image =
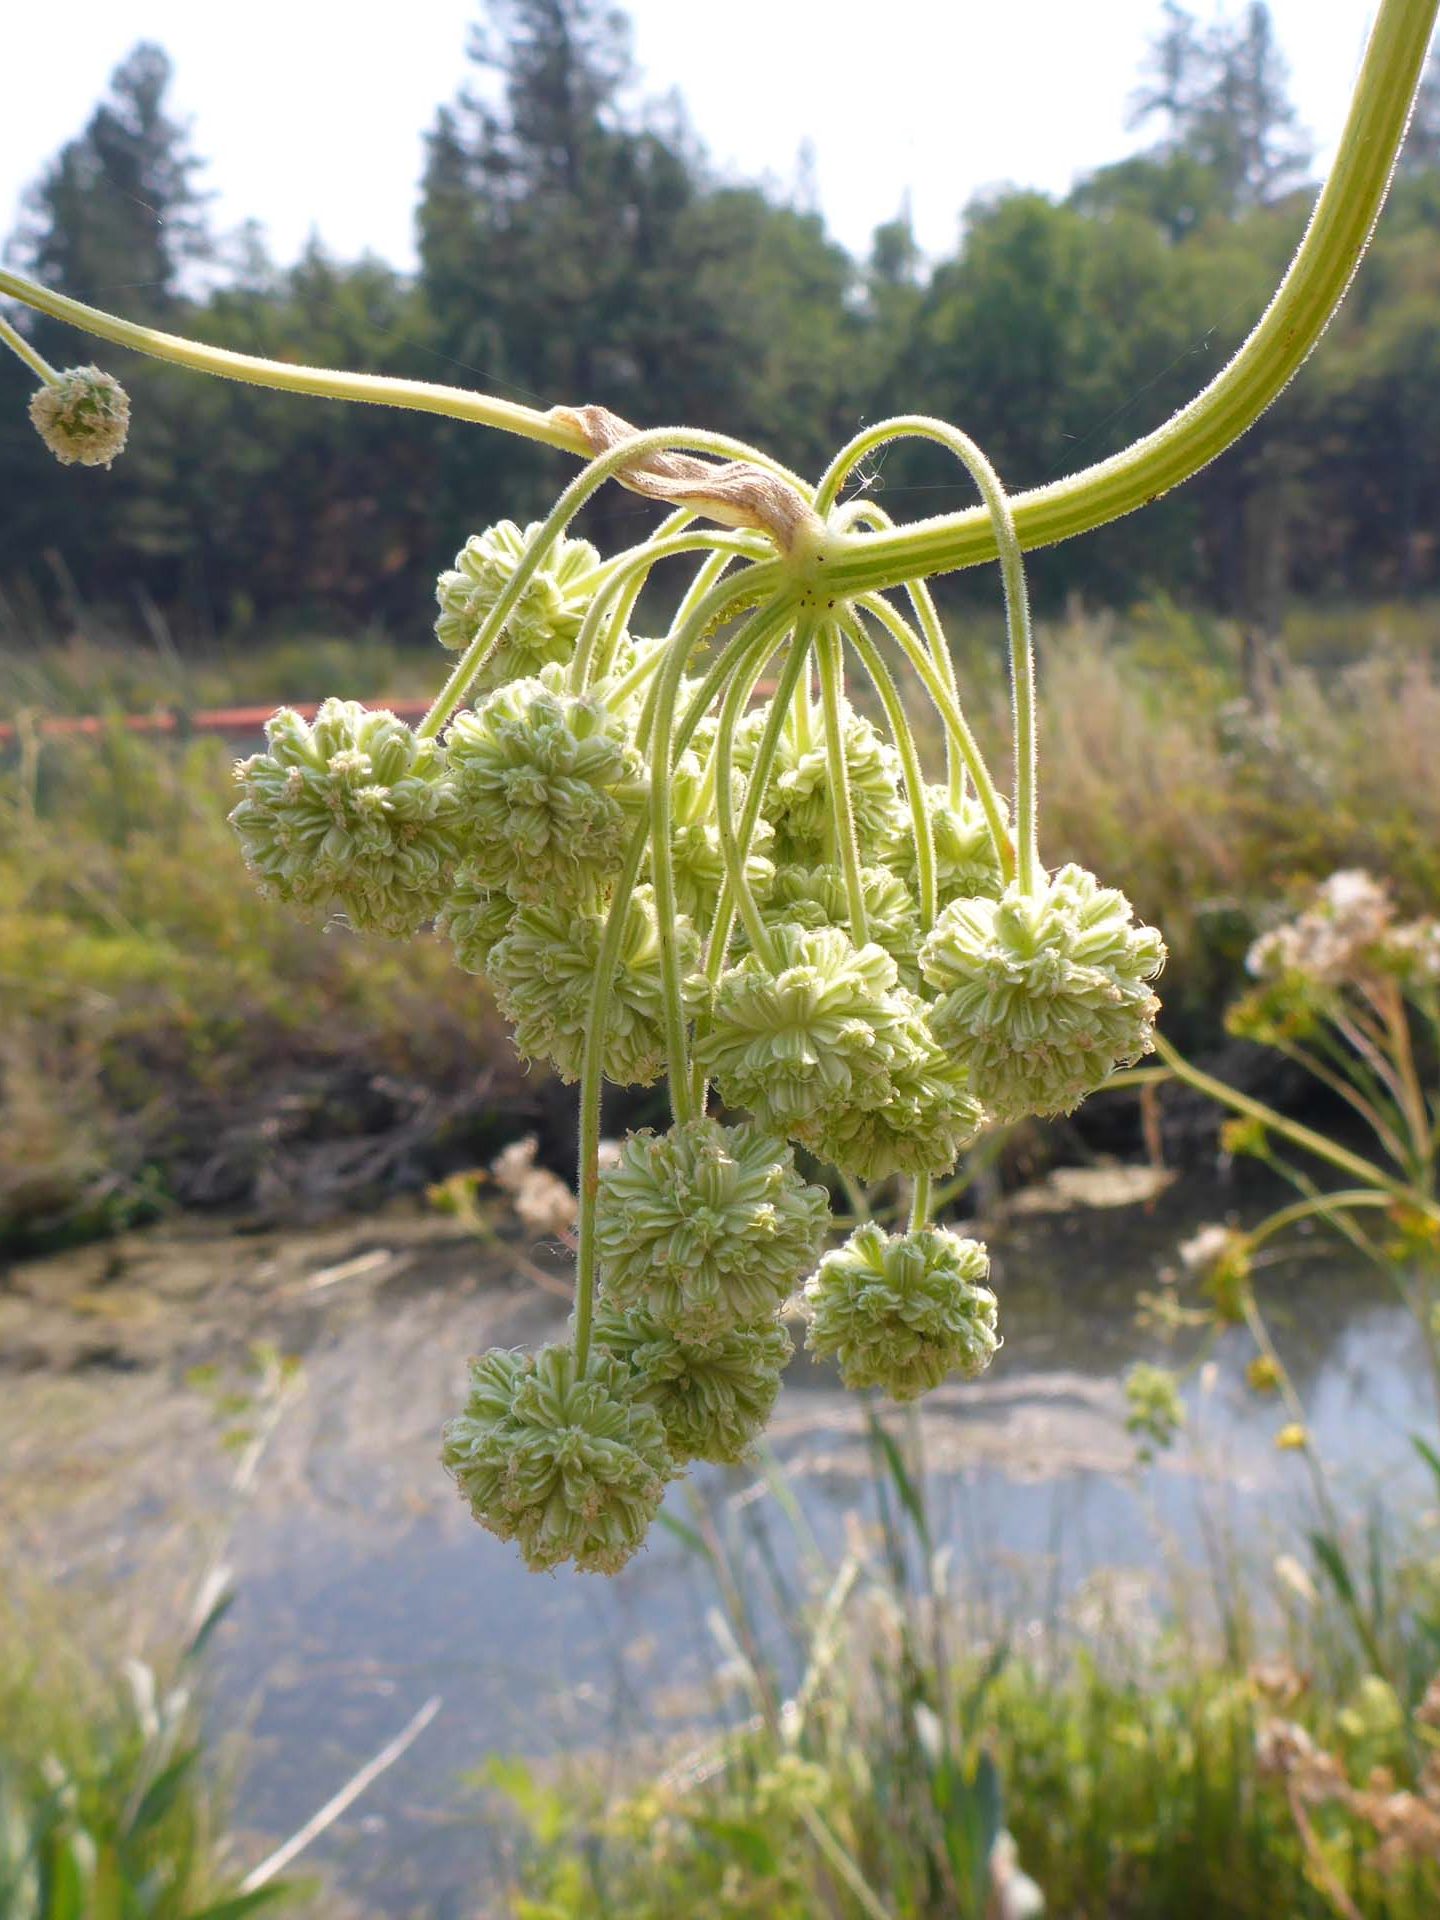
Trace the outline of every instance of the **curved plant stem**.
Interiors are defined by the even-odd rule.
[[[1238,352],[1203,392],[1162,427],[1120,453],[1051,485],[1017,496],[1013,506],[1021,545],[1030,549],[1069,539],[1142,507],[1205,467],[1254,424],[1310,353],[1349,286],[1379,215],[1412,107],[1440,0],[1381,0],[1335,160],[1300,246],[1274,298]],[[417,409],[485,423],[584,456],[591,450],[563,417],[456,388],[300,367],[229,352],[137,325],[54,292],[8,269],[0,269],[0,293],[125,347],[229,378],[295,391]],[[834,535],[825,554],[829,591],[839,597],[982,563],[996,556],[995,534],[986,512],[972,510],[869,536]],[[774,464],[749,448],[740,456],[774,469]]]
[[[1351,282],[1381,209],[1412,108],[1437,12],[1437,0],[1380,0],[1335,160],[1298,250],[1275,296],[1242,346],[1205,390],[1159,429],[1114,456],[1046,487],[1018,495],[1013,503],[1020,540],[1026,549],[1050,545],[1086,532],[1148,504],[1206,466],[1250,428],[1288,383],[1318,341]],[[996,555],[994,532],[984,512],[972,511],[923,521],[893,533],[838,538],[826,554],[830,591],[846,594],[983,563]]]
[[[1014,742],[1015,814],[1018,883],[1025,894],[1035,893],[1039,871],[1037,825],[1037,731],[1034,654],[1024,562],[1012,505],[991,463],[972,439],[947,423],[922,416],[901,416],[880,422],[854,438],[834,459],[817,489],[816,510],[825,513],[848,470],[869,451],[902,438],[922,438],[942,445],[966,467],[980,492],[991,524],[1003,581],[1009,646]],[[949,651],[936,618],[936,634],[927,634],[933,654],[942,654],[949,666]],[[954,695],[953,668],[949,690]]]
[[[926,581],[917,579],[905,582],[906,592],[919,627],[929,647],[932,659],[957,710],[961,704],[958,679],[948,640],[934,598]],[[945,737],[949,799],[958,808],[966,791],[966,769],[948,732]],[[872,501],[857,501],[841,510],[850,522],[867,524],[877,529],[893,529],[894,520]]]
[[[1440,1219],[1440,1206],[1430,1197],[1324,1135],[1287,1118],[1265,1104],[1201,1070],[1184,1058],[1160,1033],[1155,1034],[1155,1049],[1167,1066],[1179,1078],[1217,1102],[1256,1121],[1279,1136],[1434,1219]]]
[[[60,375],[50,364],[16,329],[0,315],[0,343],[8,347],[44,384],[53,386],[59,383]]]
[[[645,453],[703,444],[711,436],[693,436],[683,430],[659,429],[638,435],[592,460],[567,487],[527,545],[524,555],[470,645],[466,648],[416,732],[423,738],[436,736],[454,712],[469,685],[499,641],[505,622],[532,576],[583,505],[611,477]]]
[[[654,689],[649,747],[651,767],[650,798],[651,879],[654,890],[666,1024],[668,1080],[676,1122],[690,1118],[687,1025],[684,1010],[677,935],[673,864],[671,794],[675,702],[690,654],[712,618],[724,611],[742,587],[740,582],[720,582],[695,603],[670,640]],[[759,634],[789,621],[792,604],[783,600],[765,605],[745,623],[729,645],[738,651]]]
[[[643,822],[632,835],[614,892],[597,960],[581,1066],[579,1101],[577,1256],[574,1337],[578,1372],[584,1374],[588,1359],[597,1267],[595,1224],[599,1171],[599,1150],[604,1050],[611,990],[630,903],[647,846]]]
[[[997,789],[962,710],[949,697],[918,635],[882,594],[864,594],[855,604],[876,619],[899,645],[925,687],[976,788],[976,796],[984,814],[1001,870],[1006,879],[1016,876],[1016,849],[1006,826]]]
[[[845,745],[842,710],[843,684],[839,641],[834,626],[826,624],[818,633],[816,645],[819,664],[826,737],[825,744],[836,847],[845,879],[851,936],[857,947],[868,942],[868,924]]]
[[[749,804],[752,794],[763,794],[774,752],[773,740],[768,760],[758,753],[751,771],[743,816],[747,824],[742,838],[737,834],[733,814],[733,741],[741,709],[749,691],[739,675],[732,681],[721,710],[714,748],[714,792],[718,836],[725,865],[728,902],[737,908],[753,950],[767,966],[775,963],[774,946],[744,869],[759,803],[752,814]],[[748,629],[757,639],[772,639],[778,647],[781,629],[789,624],[794,608],[783,604],[754,617]],[[796,626],[790,663],[796,670],[785,677],[786,689],[798,683],[798,674],[808,655],[814,621],[800,621]],[[783,722],[784,712],[777,693],[769,719]],[[779,736],[779,725],[773,728],[775,742]]]
[[[579,1091],[577,1266],[574,1335],[578,1367],[583,1374],[588,1359],[598,1263],[596,1232],[604,1045],[610,996],[629,905],[649,841],[650,822],[642,819],[632,833],[610,907],[593,980]],[[675,749],[682,752],[727,674],[744,671],[745,649],[732,641],[712,668],[675,728]],[[694,1110],[700,1111],[703,1103],[697,1099]],[[701,606],[714,597],[706,595]]]
[[[933,830],[918,752],[901,696],[887,667],[855,616],[846,613],[840,623],[877,690],[901,761],[911,817],[917,864],[917,890],[922,934],[931,931],[938,909],[938,890]]]

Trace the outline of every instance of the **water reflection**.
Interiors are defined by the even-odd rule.
[[[284,1427],[230,1547],[240,1595],[220,1645],[216,1721],[251,1735],[237,1808],[242,1825],[288,1833],[437,1691],[446,1701],[439,1719],[317,1851],[366,1904],[384,1912],[472,1912],[495,1865],[495,1844],[459,1779],[491,1753],[566,1748],[609,1766],[619,1746],[706,1710],[712,1590],[697,1562],[665,1533],[618,1580],[536,1575],[469,1521],[435,1463],[438,1428],[460,1393],[465,1355],[479,1344],[535,1341],[559,1330],[564,1304],[530,1287],[497,1287],[468,1248],[432,1246],[375,1286],[317,1300],[289,1280],[267,1292],[242,1274],[235,1286],[254,1307],[250,1326],[305,1354],[306,1392]],[[1136,1289],[1151,1287],[1181,1237],[1237,1200],[1188,1181],[1156,1207],[1017,1217],[992,1241],[1007,1344],[986,1381],[933,1396],[924,1429],[937,1531],[953,1551],[961,1603],[1046,1614],[1100,1567],[1155,1573],[1168,1553],[1202,1566],[1218,1528],[1253,1554],[1274,1553],[1303,1515],[1304,1470],[1272,1445],[1282,1413],[1242,1385],[1251,1349],[1239,1332],[1221,1339],[1205,1377],[1190,1384],[1188,1437],[1163,1467],[1136,1474],[1116,1377],[1135,1357],[1168,1357],[1132,1320]],[[161,1540],[182,1563],[223,1486],[223,1470],[183,1382],[183,1352],[123,1372],[11,1374],[0,1413],[7,1491],[42,1553],[71,1577],[129,1566],[153,1580]],[[1303,1394],[1320,1446],[1358,1496],[1383,1485],[1393,1500],[1424,1484],[1408,1435],[1435,1421],[1426,1364],[1408,1321],[1371,1272],[1330,1257],[1317,1237],[1312,1254],[1266,1276],[1277,1338]],[[774,1443],[823,1545],[836,1547],[869,1498],[862,1408],[802,1356],[789,1376],[775,1420]],[[703,1484],[712,1500],[746,1499],[754,1475],[711,1473]],[[67,1452],[85,1462],[91,1486],[65,1501]],[[779,1578],[787,1578],[786,1529],[773,1528]]]

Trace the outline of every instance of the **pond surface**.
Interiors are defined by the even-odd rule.
[[[234,1800],[251,1858],[296,1827],[436,1694],[443,1705],[415,1745],[307,1855],[366,1913],[466,1917],[498,1909],[498,1836],[464,1777],[496,1753],[591,1755],[607,1771],[628,1742],[692,1725],[714,1711],[713,1581],[693,1554],[663,1530],[619,1579],[527,1575],[515,1554],[471,1523],[436,1462],[438,1429],[463,1392],[465,1356],[490,1344],[528,1344],[559,1332],[566,1302],[516,1270],[507,1248],[461,1239],[451,1223],[402,1211],[294,1235],[221,1233],[187,1223],[14,1271],[0,1295],[0,1503],[22,1576],[117,1596],[132,1641],[172,1631],[212,1554],[231,1567],[239,1597],[216,1642],[214,1724],[242,1734]],[[1145,1204],[1121,1204],[1131,1186],[1081,1179],[1031,1195],[989,1231],[1006,1344],[989,1376],[928,1399],[922,1435],[936,1535],[952,1548],[960,1606],[1047,1617],[1078,1598],[1097,1569],[1117,1569],[1164,1600],[1165,1564],[1200,1564],[1217,1532],[1261,1558],[1295,1546],[1306,1516],[1304,1467],[1272,1444],[1284,1414],[1243,1387],[1246,1339],[1228,1334],[1190,1386],[1187,1437],[1159,1467],[1137,1472],[1117,1379],[1132,1359],[1173,1357],[1133,1321],[1136,1291],[1151,1288],[1198,1223],[1264,1211],[1258,1198],[1190,1178]],[[1265,1279],[1273,1324],[1324,1452],[1349,1495],[1421,1496],[1425,1485],[1408,1435],[1434,1429],[1430,1381],[1409,1322],[1368,1270],[1355,1271],[1317,1239]],[[873,1510],[863,1406],[800,1355],[789,1372],[770,1437],[823,1549],[837,1548]],[[258,1420],[194,1381],[189,1369],[206,1361],[234,1388],[250,1343],[263,1338],[304,1363],[249,1491],[236,1495],[224,1427]],[[752,1471],[708,1472],[698,1487],[722,1531],[764,1525],[783,1569],[795,1557],[789,1526]],[[683,1484],[669,1498],[678,1519],[695,1519]],[[531,1248],[542,1270],[562,1277],[562,1260]]]

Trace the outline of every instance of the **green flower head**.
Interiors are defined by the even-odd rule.
[[[436,932],[451,941],[456,963],[465,971],[482,976],[486,973],[490,953],[510,929],[518,909],[509,894],[478,884],[473,867],[462,861],[444,904],[436,916]]]
[[[485,967],[500,1009],[515,1026],[514,1044],[524,1058],[548,1060],[566,1082],[580,1077],[594,978],[606,926],[606,915],[556,904],[518,909],[505,936],[489,952]],[[648,887],[637,888],[627,903],[621,948],[609,998],[603,1065],[604,1076],[617,1084],[651,1085],[665,1068],[664,1006],[653,895]],[[698,945],[687,921],[676,924],[684,965],[693,971]],[[693,1006],[703,993],[703,982],[691,971],[685,988]]]
[[[775,857],[780,863],[813,866],[834,860],[835,814],[825,742],[817,721],[813,737],[801,739],[794,710],[786,716],[762,810],[775,829]],[[845,704],[842,710],[842,736],[857,842],[862,859],[881,861],[896,848],[907,826],[907,814],[900,797],[898,756],[869,720]],[[764,710],[749,716],[738,731],[735,746],[735,765],[749,772],[765,722]]]
[[[863,1182],[875,1182],[894,1174],[947,1174],[983,1125],[985,1114],[972,1096],[963,1062],[938,1047],[925,1020],[922,1002],[899,990],[911,1013],[894,1035],[895,1051],[889,1067],[890,1095],[878,1108],[841,1104],[822,1108],[796,1135],[812,1152]]]
[[[458,854],[458,810],[441,751],[388,712],[333,698],[323,704],[312,727],[295,711],[282,709],[266,724],[268,751],[238,762],[235,772],[244,796],[229,817],[263,893],[281,900],[311,917],[344,915],[357,929],[402,938],[413,935],[445,902]]]
[[[587,542],[560,539],[528,581],[506,620],[500,642],[473,685],[480,692],[517,677],[533,675],[549,663],[569,664],[594,589],[591,580],[600,556]],[[540,530],[537,522],[521,530],[507,519],[468,539],[451,569],[438,576],[436,595],[440,610],[434,630],[442,645],[458,653],[469,646],[514,574],[528,545]]]
[[[109,374],[93,365],[65,370],[54,384],[45,384],[30,398],[29,413],[32,422],[48,449],[62,465],[109,466],[125,447],[130,417],[130,401],[123,387]]]
[[[921,971],[940,997],[929,1016],[933,1034],[968,1066],[972,1094],[1000,1121],[1071,1111],[1118,1066],[1131,1064],[1150,1049],[1159,1002],[1148,985],[1165,963],[1165,945],[1156,929],[1134,923],[1131,905],[1118,890],[1102,889],[1091,874],[1074,865],[1064,867],[1033,897],[1012,884],[998,900],[957,900],[945,908],[921,952]]]
[[[450,728],[446,745],[453,786],[463,812],[467,870],[479,886],[508,891],[518,902],[589,904],[602,895],[621,865],[626,829],[645,799],[644,763],[628,742],[626,726],[597,690],[578,696],[564,693],[558,668],[549,668],[543,676],[498,687],[476,711],[460,713]]]
[[[658,1414],[634,1396],[631,1376],[624,1363],[600,1350],[581,1377],[570,1345],[550,1345],[533,1354],[496,1349],[472,1363],[466,1408],[445,1426],[441,1458],[480,1524],[504,1540],[516,1539],[531,1571],[544,1571],[571,1559],[580,1571],[616,1573],[642,1544],[675,1468]]]
[[[634,1395],[658,1413],[671,1453],[680,1464],[694,1459],[727,1464],[741,1460],[769,1418],[780,1389],[782,1371],[793,1354],[793,1345],[784,1328],[774,1318],[732,1328],[704,1345],[683,1343],[642,1309],[622,1310],[602,1300],[593,1328],[598,1345],[622,1359],[631,1372]]]
[[[758,954],[748,954],[719,977],[705,1030],[695,1050],[695,1061],[713,1076],[727,1106],[748,1108],[775,1133],[792,1138],[823,1111],[844,1104],[875,1109],[891,1097],[890,1066],[903,1042],[897,1033],[908,1013],[897,991],[896,962],[874,943],[857,949],[840,928],[807,929],[786,924],[771,931],[778,961],[773,971]]]
[[[837,926],[848,931],[850,923],[849,901],[843,870],[834,864],[811,867],[792,865],[775,868],[773,881],[763,896],[762,913],[768,925],[790,924],[812,929]],[[917,906],[907,884],[886,867],[862,867],[861,882],[867,921],[867,939],[885,950],[895,960],[901,976],[919,981],[917,959],[921,936]],[[741,953],[748,944],[742,928],[737,931],[736,950]]]
[[[704,1117],[674,1126],[662,1136],[643,1131],[626,1139],[618,1164],[601,1174],[596,1229],[605,1297],[618,1309],[640,1308],[676,1338],[698,1346],[774,1313],[811,1265],[828,1219],[828,1195],[796,1174],[790,1149],[752,1124],[727,1127]]]
[[[873,1223],[865,1223],[842,1248],[827,1253],[805,1288],[804,1299],[809,1319],[807,1346],[819,1357],[836,1359],[848,1388],[878,1387],[899,1401],[911,1400],[939,1385],[952,1372],[974,1377],[987,1367],[998,1347],[996,1297],[986,1284],[990,1264],[983,1244],[935,1226],[892,1236]]]
[[[978,798],[968,793],[953,805],[945,787],[933,785],[926,788],[925,800],[934,844],[938,901],[941,906],[960,898],[998,898],[1005,885],[998,854]],[[906,834],[899,863],[908,885],[918,890],[918,874],[913,835]],[[1008,810],[1001,799],[1002,814],[1008,821]]]

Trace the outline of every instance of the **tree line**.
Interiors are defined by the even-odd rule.
[[[455,382],[545,403],[599,401],[641,425],[680,421],[730,431],[813,473],[862,421],[917,409],[954,419],[981,442],[1015,491],[1059,477],[1127,444],[1199,390],[1252,325],[1282,271],[1311,206],[1307,152],[1264,4],[1212,25],[1169,0],[1133,101],[1148,147],[1083,178],[1065,198],[1006,187],[969,204],[953,256],[927,264],[902,210],[857,261],[830,236],[819,213],[716,173],[678,106],[639,95],[625,18],[602,0],[489,0],[469,42],[469,81],[436,113],[418,203],[419,270],[407,275],[373,257],[342,263],[312,243],[293,267],[275,265],[256,226],[217,235],[188,132],[167,110],[170,64],[158,46],[139,45],[114,73],[107,96],[34,184],[8,256],[48,284],[161,326],[251,353]],[[477,428],[362,407],[337,407],[201,378],[96,345],[93,355],[123,378],[135,400],[131,448],[110,475],[61,470],[40,457],[24,413],[29,375],[0,355],[0,588],[159,606],[183,632],[327,620],[427,633],[426,580],[487,520],[533,517],[574,469],[561,457]],[[1040,592],[1117,603],[1162,589],[1267,626],[1289,595],[1389,595],[1433,590],[1440,565],[1440,72],[1432,65],[1388,212],[1357,285],[1310,367],[1248,437],[1190,487],[1087,541],[1036,558]],[[861,480],[900,519],[965,504],[967,491],[931,450],[897,448]],[[61,365],[93,356],[70,330],[35,320],[35,344]],[[595,509],[592,536],[622,539],[640,505],[617,495]]]

